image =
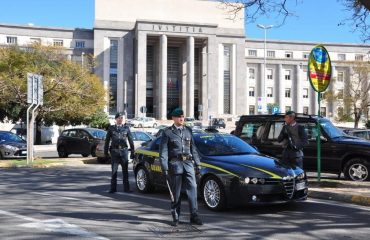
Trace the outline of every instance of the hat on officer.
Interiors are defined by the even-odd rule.
[[[287,111],[285,114],[285,116],[291,116],[295,117],[296,115],[296,113],[295,112],[290,110],[291,111]]]
[[[124,116],[123,113],[119,112],[117,114],[116,112],[115,119],[116,119],[120,117]]]
[[[179,117],[184,115],[184,113],[182,109],[180,108],[176,108],[172,111],[171,116],[174,117]]]

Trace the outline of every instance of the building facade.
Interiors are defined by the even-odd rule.
[[[95,21],[93,29],[72,29],[0,24],[0,45],[17,44],[21,45],[31,43],[36,41],[46,45],[63,46],[72,60],[83,63],[85,54],[93,54],[97,61],[96,74],[100,76],[108,92],[107,99],[109,103],[105,110],[110,114],[114,114],[118,111],[126,111],[129,117],[146,115],[165,120],[169,112],[177,106],[182,107],[187,116],[205,119],[218,116],[233,116],[245,114],[256,114],[261,104],[261,97],[264,96],[267,103],[279,106],[281,113],[288,109],[310,114],[317,114],[317,96],[311,87],[307,78],[307,64],[308,56],[312,48],[319,43],[307,42],[277,41],[267,40],[265,49],[264,40],[245,38],[244,22],[242,13],[231,20],[226,10],[218,2],[202,0],[138,0],[134,2],[129,0],[95,0]],[[367,61],[369,57],[370,45],[323,43],[328,50],[332,60],[334,77],[339,80],[329,86],[331,90],[343,91],[346,82],[351,81],[351,70],[344,61],[359,60]],[[329,117],[336,115],[339,106],[337,102],[321,106],[323,114]]]

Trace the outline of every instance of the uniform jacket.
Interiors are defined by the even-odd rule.
[[[191,128],[183,126],[182,134],[179,133],[176,127],[173,125],[167,128],[162,132],[162,136],[160,146],[160,159],[162,171],[169,171],[174,174],[181,174],[184,168],[190,171],[194,171],[194,166],[192,162],[194,162],[195,166],[200,166],[200,161],[199,156],[195,146],[194,147],[194,142]],[[188,160],[183,161],[179,159],[174,161],[174,158],[178,158],[179,155],[188,155],[192,157],[192,161]]]
[[[126,125],[116,126],[118,125],[110,125],[108,129],[106,136],[104,150],[104,154],[108,156],[109,145],[111,145],[110,150],[114,149],[118,149],[120,147],[127,148],[127,139],[128,141],[132,152],[133,150],[134,152],[134,144],[133,140],[132,135],[128,126]]]

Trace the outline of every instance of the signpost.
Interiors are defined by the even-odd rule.
[[[31,73],[27,73],[27,103],[30,104],[27,110],[27,164],[28,164],[33,161],[34,156],[33,155],[34,132],[34,123],[36,116],[35,117],[35,112],[38,107],[43,105],[43,77],[40,75],[35,74]],[[31,120],[29,114],[29,113],[32,108]]]
[[[328,53],[324,46],[318,45],[313,48],[310,54],[308,61],[308,75],[311,86],[318,94],[318,109],[317,130],[317,165],[318,181],[320,181],[321,175],[321,143],[320,120],[320,108],[321,93],[325,91],[328,87],[330,83],[332,71],[330,58]]]

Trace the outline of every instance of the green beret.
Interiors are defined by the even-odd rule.
[[[116,112],[115,119],[116,119],[120,117],[124,116],[123,113],[118,112],[117,114]]]
[[[176,117],[184,116],[184,113],[182,109],[181,108],[177,108],[173,110],[171,114],[171,116]]]

